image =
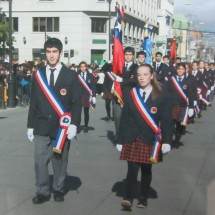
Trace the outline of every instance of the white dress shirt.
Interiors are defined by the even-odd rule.
[[[142,97],[143,93],[144,91],[145,93],[145,98],[144,102],[146,102],[151,93],[153,89],[152,85],[149,89],[145,90],[141,88],[140,89],[140,93]]]
[[[59,74],[62,67],[62,64],[60,63],[58,63],[55,68],[51,68],[48,64],[46,67],[46,75],[48,83],[49,85],[50,83],[50,78],[51,70],[49,69],[55,69],[54,74],[54,84],[55,84]]]

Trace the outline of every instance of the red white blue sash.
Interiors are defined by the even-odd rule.
[[[79,80],[84,88],[85,88],[89,95],[89,103],[92,110],[96,109],[95,108],[95,105],[92,104],[92,95],[93,97],[92,91],[85,80],[84,79],[79,73],[78,78]]]
[[[208,106],[210,103],[206,100],[208,99],[205,99],[201,94],[199,97],[199,100],[203,102],[204,104]]]
[[[107,72],[107,75],[111,81],[115,82],[115,76],[111,73],[113,72]]]
[[[173,85],[179,94],[184,100],[187,105],[189,104],[189,101],[185,93],[184,92],[183,88],[182,87],[179,83],[176,78],[172,76],[171,79],[171,80],[173,84]]]
[[[187,105],[182,118],[181,123],[182,125],[186,126],[188,122],[189,118],[188,114],[189,108],[189,101],[182,87],[175,77],[172,76],[171,79],[171,81],[176,90],[183,99],[185,101],[186,105]]]
[[[203,83],[203,84],[206,89],[208,89],[208,86],[204,80]]]
[[[47,81],[40,70],[39,70],[35,73],[35,77],[37,81],[45,96],[49,102],[60,118],[60,126],[58,130],[58,133],[56,137],[55,141],[53,145],[53,151],[59,153],[61,153],[63,149],[67,135],[66,134],[69,126],[71,122],[71,114],[65,111],[65,109],[50,86],[48,85]]]
[[[145,102],[144,103],[143,99],[140,94],[140,88],[136,88],[138,87],[134,88],[130,91],[130,92],[135,105],[142,117],[154,132],[156,135],[152,153],[150,160],[152,163],[156,163],[159,161],[159,157],[161,149],[161,133],[160,129],[157,124],[157,123],[154,118]]]

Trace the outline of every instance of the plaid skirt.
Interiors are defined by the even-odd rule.
[[[113,98],[113,94],[111,92],[107,91],[103,93],[105,94],[102,96],[103,99],[108,100],[112,100]]]
[[[176,120],[177,122],[181,122],[183,117],[185,113],[186,107],[183,107],[177,104],[176,105],[172,107],[172,119]]]
[[[139,138],[137,138],[133,143],[129,144],[124,144],[121,153],[120,160],[126,160],[131,162],[142,163],[151,164],[150,158],[152,153],[153,147],[153,145],[148,145],[143,143],[143,141]]]
[[[86,95],[82,95],[82,107],[85,108],[90,107],[89,99]]]

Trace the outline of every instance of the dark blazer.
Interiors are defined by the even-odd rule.
[[[111,92],[112,88],[114,82],[108,77],[107,72],[105,72],[105,76],[104,81],[102,88],[102,92],[105,93],[107,92]]]
[[[197,101],[197,82],[194,76],[190,74],[186,74],[186,78],[187,78],[192,92],[191,93],[192,97],[193,95],[193,100]]]
[[[166,82],[165,81],[165,77],[169,77],[169,69],[167,65],[161,62],[160,66],[156,69],[156,62],[153,62],[153,66],[154,72],[156,75],[157,80],[162,83]]]
[[[28,116],[27,128],[34,128],[34,135],[49,136],[51,139],[55,139],[59,126],[59,117],[46,98],[34,76],[33,80],[32,87],[31,101]],[[65,109],[72,114],[71,124],[77,125],[80,120],[81,114],[81,87],[80,83],[77,78],[77,73],[68,69],[68,68],[63,65],[55,84],[54,89],[55,94],[61,102]],[[46,69],[44,66],[41,70],[46,79]],[[66,89],[66,94],[63,96],[62,89]]]
[[[123,72],[123,73],[121,77],[123,78],[122,85],[121,83],[123,96],[124,98],[124,94],[130,91],[130,89],[131,89],[136,85],[136,81],[137,71],[138,65],[134,63],[128,68],[127,72],[124,67]]]
[[[132,143],[139,136],[145,144],[153,144],[155,140],[155,134],[144,119],[143,119],[141,115],[137,109],[129,92],[125,97],[124,102],[125,103],[122,112],[119,129],[119,140],[121,144]],[[150,110],[153,106],[157,108],[157,113],[153,114],[157,122],[160,122],[161,126],[162,140],[163,143],[167,143],[171,144],[173,130],[172,132],[172,124],[170,106],[167,98],[163,92],[161,91],[155,100],[152,100],[151,94],[146,102],[146,103]]]
[[[171,80],[169,82],[169,89],[168,89],[170,101],[171,105],[173,106],[177,104],[178,104],[182,107],[188,106],[184,100],[178,92],[174,86]],[[193,108],[194,106],[194,98],[195,98],[193,86],[188,78],[184,77],[183,81],[181,83],[182,88],[189,100],[189,108]]]
[[[92,74],[87,71],[86,73],[87,73],[86,77],[86,81],[89,87],[92,91],[92,96],[95,97],[96,97],[96,86],[95,79],[93,75],[94,74]],[[87,97],[88,97],[89,93],[88,92],[81,83],[81,94]],[[77,73],[81,75],[81,71],[77,71],[79,72]]]

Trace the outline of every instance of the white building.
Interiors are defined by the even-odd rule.
[[[83,60],[89,63],[97,60],[98,64],[101,59],[109,60],[109,14],[111,14],[111,28],[113,28],[115,20],[115,0],[112,0],[111,5],[111,13],[109,13],[109,0],[12,0],[12,12],[15,42],[12,43],[15,49],[13,58],[22,62],[26,60],[33,60],[37,57],[41,57],[41,50],[43,49],[43,45],[47,37],[54,37],[59,38],[63,42],[64,48],[62,60],[65,63],[78,63]],[[150,24],[154,26],[152,34],[153,41],[158,30],[157,25],[157,8],[160,0],[122,0],[118,2],[125,6],[125,15],[126,25],[124,31],[124,46],[131,45],[138,51],[140,48],[144,35],[144,29],[145,21],[149,19]],[[1,7],[8,17],[8,0],[1,0]],[[71,56],[74,50],[74,57]]]
[[[156,40],[157,51],[161,51],[164,55],[169,53],[168,52],[167,45],[169,41],[173,38],[174,34],[173,33],[173,25],[174,21],[173,17],[174,7],[174,0],[162,0],[162,4],[160,4],[158,9],[157,20],[159,24],[159,32],[157,37]]]

